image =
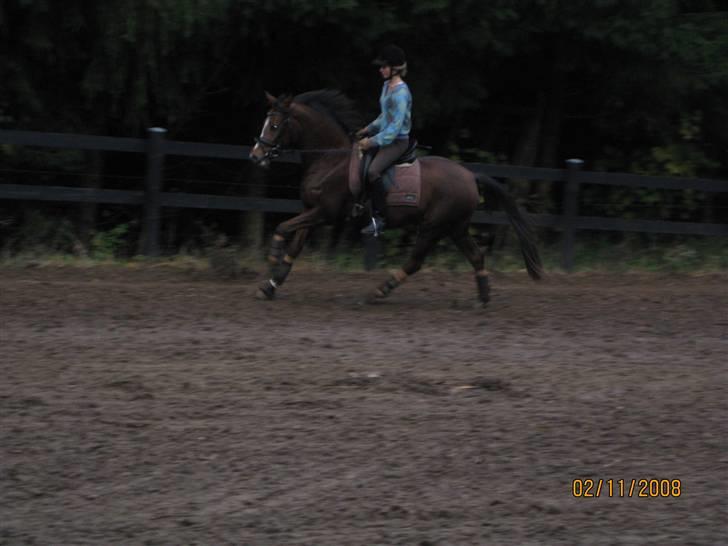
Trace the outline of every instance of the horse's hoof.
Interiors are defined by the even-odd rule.
[[[264,300],[269,301],[275,299],[275,288],[268,283],[266,283],[257,289],[255,295],[257,300]]]
[[[365,301],[369,304],[373,304],[382,302],[388,296],[378,289],[377,290],[368,295]]]

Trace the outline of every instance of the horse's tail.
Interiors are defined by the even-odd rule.
[[[495,193],[504,209],[519,239],[522,252],[529,276],[535,280],[541,279],[543,273],[541,260],[535,240],[532,223],[522,212],[517,205],[514,198],[508,193],[504,186],[488,176],[478,173],[477,178],[478,182]]]

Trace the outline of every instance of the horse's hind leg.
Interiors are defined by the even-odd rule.
[[[443,235],[441,228],[425,224],[421,226],[416,239],[414,247],[407,261],[402,268],[390,276],[390,278],[378,287],[374,294],[375,298],[384,298],[410,276],[417,272],[421,267],[427,255]]]
[[[488,304],[490,297],[490,288],[489,284],[488,273],[484,266],[484,254],[468,231],[469,224],[465,224],[457,229],[452,235],[453,241],[456,245],[464,254],[475,270],[475,278],[477,286],[479,299],[484,304]]]

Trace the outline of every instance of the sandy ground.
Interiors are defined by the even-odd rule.
[[[253,300],[254,275],[220,282],[201,274],[149,267],[139,270],[50,268],[0,269],[0,544],[74,544],[418,545],[725,544],[728,536],[728,275],[676,276],[646,274],[554,276],[537,285],[521,274],[495,275],[493,300],[485,310],[474,304],[475,290],[472,275],[422,272],[379,305],[365,305],[362,300],[387,274],[294,272],[276,302]],[[606,482],[598,499],[572,496],[572,479],[625,480],[625,493],[608,496]],[[629,498],[630,480],[680,480],[679,497],[638,497],[639,484]]]

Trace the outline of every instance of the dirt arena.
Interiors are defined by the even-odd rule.
[[[471,274],[422,272],[379,305],[366,305],[362,300],[387,273],[293,272],[277,302],[253,300],[254,276],[223,282],[201,274],[150,266],[140,269],[0,268],[0,544],[329,545],[725,545],[728,527],[728,275],[678,276],[651,274],[553,276],[537,285],[522,274],[493,275],[493,300],[486,310],[474,305],[475,287]],[[628,498],[631,479],[681,480],[678,498]],[[572,479],[615,480],[614,497],[608,498],[606,482],[598,498],[574,498]],[[624,497],[615,484],[625,479]]]

